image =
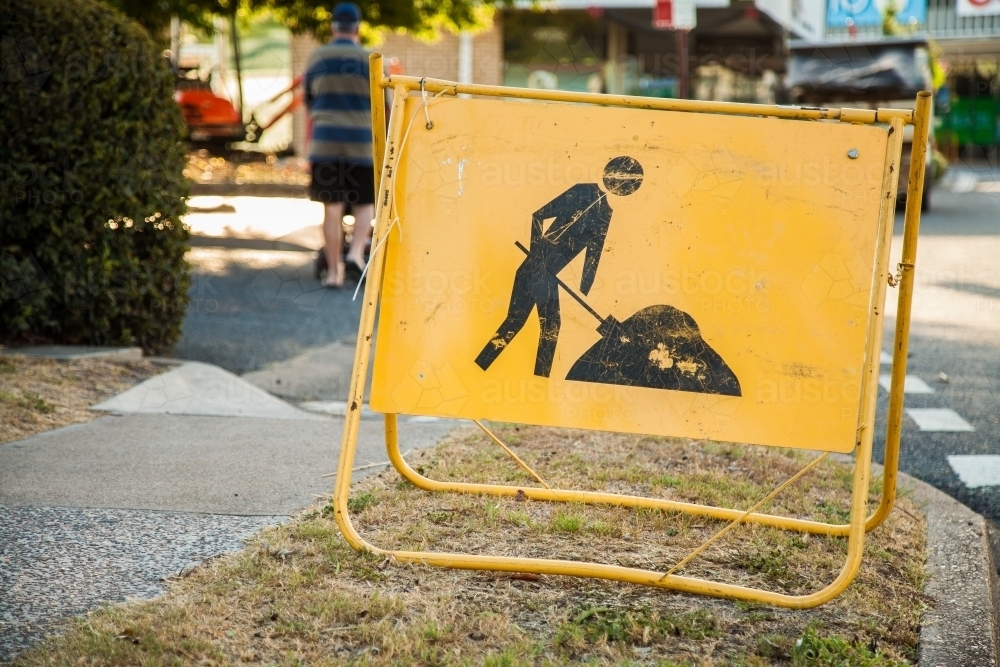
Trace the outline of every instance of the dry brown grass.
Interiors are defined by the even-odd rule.
[[[697,597],[607,581],[460,571],[408,565],[353,551],[343,540],[327,507],[316,506],[290,523],[261,533],[239,554],[213,561],[173,584],[163,599],[102,610],[72,625],[67,634],[22,657],[17,664],[284,664],[461,665],[578,664],[741,665],[894,665],[916,660],[923,597],[924,521],[905,497],[885,525],[869,536],[860,576],[841,597],[815,610],[797,611]],[[719,522],[672,513],[591,506],[577,506],[420,491],[389,471],[357,483],[350,501],[357,529],[377,546],[594,560],[649,568],[666,569],[722,526]],[[506,425],[498,427],[502,437],[554,486],[599,489],[746,507],[802,467],[810,456],[765,448]],[[737,529],[690,564],[685,573],[799,594],[822,587],[836,575],[845,552],[845,540],[746,526]],[[412,463],[431,477],[529,484],[526,476],[480,433],[461,429],[434,449],[416,455]],[[771,510],[829,521],[845,517],[851,476],[849,467],[829,460],[781,497]]]
[[[0,356],[0,444],[25,438],[37,433],[76,423],[89,421],[103,414],[90,411],[89,407],[113,396],[151,376],[163,372],[166,367],[145,360],[134,362],[115,362],[98,359],[85,359],[69,361],[57,361],[16,355]]]

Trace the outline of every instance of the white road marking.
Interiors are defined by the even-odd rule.
[[[906,408],[905,412],[914,420],[921,431],[951,432],[971,432],[976,429],[953,410],[937,408]]]
[[[931,394],[935,393],[933,388],[920,378],[916,376],[905,375],[904,393],[909,394]],[[879,384],[888,391],[891,386],[891,374],[881,374],[879,380]]]
[[[880,364],[891,364],[893,360],[893,356],[884,351],[880,351]]]
[[[949,455],[947,458],[952,468],[964,484],[969,488],[1000,485],[1000,455]]]

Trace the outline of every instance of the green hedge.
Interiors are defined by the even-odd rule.
[[[166,353],[178,339],[188,299],[189,280],[185,258],[188,236],[180,221],[185,208],[183,121],[173,97],[170,69],[145,31],[116,11],[91,0],[0,0],[3,70],[0,98],[3,194],[0,203],[0,249],[2,253],[2,298],[0,302],[0,337],[4,342],[43,341],[103,345],[140,345],[150,353]]]

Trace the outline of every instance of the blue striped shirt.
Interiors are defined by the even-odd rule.
[[[370,97],[368,51],[348,40],[337,40],[314,50],[310,57],[305,76],[305,99],[312,122],[312,134],[308,158],[313,162],[339,160],[355,164],[372,165],[371,106]]]

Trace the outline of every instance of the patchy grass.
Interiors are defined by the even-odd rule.
[[[378,496],[375,493],[368,491],[349,497],[348,502],[348,509],[352,512],[361,512],[371,506],[378,504],[379,500]]]
[[[791,611],[753,603],[724,601],[599,580],[452,570],[401,564],[389,558],[354,551],[342,539],[328,506],[316,506],[285,525],[261,532],[241,553],[209,562],[171,585],[169,593],[158,600],[105,608],[73,623],[65,634],[18,658],[17,665],[313,664],[408,665],[695,665],[896,666],[916,662],[920,616],[924,610],[924,523],[913,504],[904,498],[887,523],[868,537],[865,560],[857,580],[842,596],[815,610]],[[420,491],[389,471],[357,483],[349,500],[356,529],[380,547],[593,560],[665,571],[725,524],[671,512],[550,503]],[[553,486],[596,489],[696,501],[711,499],[746,507],[803,467],[812,455],[776,449],[496,424],[498,433]],[[845,540],[743,525],[682,569],[682,573],[800,595],[821,588],[837,577],[846,549]],[[530,480],[484,435],[463,428],[437,447],[414,456],[414,465],[434,478],[510,482],[528,487]],[[851,477],[846,465],[827,460],[768,509],[796,516],[824,519],[847,508]]]
[[[774,663],[789,663],[794,667],[832,666],[863,667],[900,667],[909,663],[903,660],[892,658],[878,651],[876,642],[865,644],[857,640],[852,641],[838,635],[824,635],[815,624],[810,624],[798,638],[772,634],[768,634],[758,638],[756,655],[767,659]]]
[[[30,413],[49,414],[54,411],[54,406],[35,392],[26,391],[19,394],[5,391],[0,391],[0,402],[19,408]]]
[[[58,361],[14,355],[0,357],[0,444],[25,438],[40,432],[80,422],[89,421],[103,414],[90,411],[89,407],[121,392],[149,377],[165,370],[165,366],[147,361],[121,362],[93,359]]]

